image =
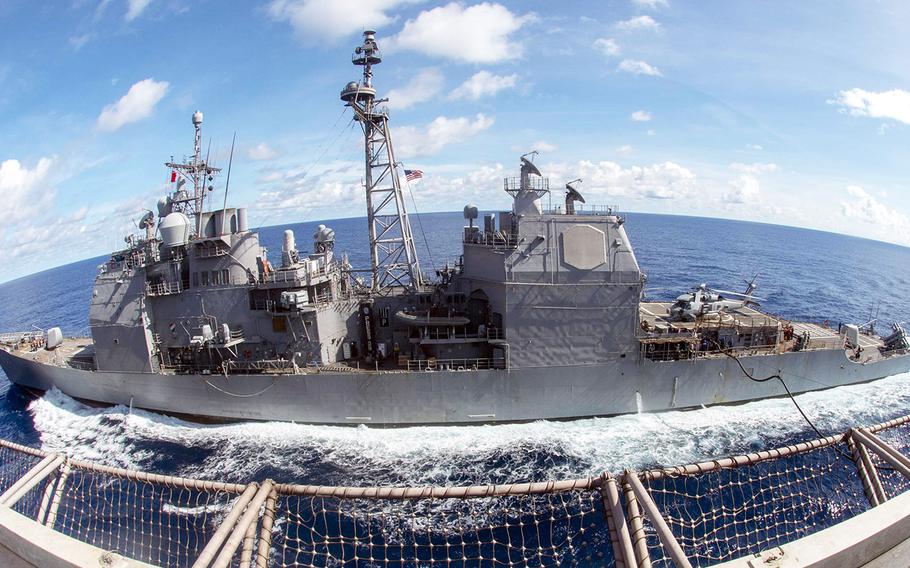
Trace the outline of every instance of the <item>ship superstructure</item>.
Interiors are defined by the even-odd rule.
[[[200,156],[202,112],[194,112],[195,151],[185,162],[170,162],[172,191],[158,202],[158,235],[149,229],[143,238],[127,238],[128,248],[112,254],[108,262],[99,267],[89,312],[96,370],[106,372],[252,372],[313,362],[330,363],[337,361],[342,337],[352,332],[345,327],[357,307],[351,298],[346,260],[334,257],[334,231],[321,225],[313,237],[312,254],[300,254],[292,231],[285,232],[280,266],[272,266],[256,232],[248,230],[246,208],[204,209],[205,194],[219,170],[206,163]],[[144,217],[145,226],[152,227],[151,214]]]
[[[689,407],[784,395],[778,382],[755,382],[749,377],[780,374],[793,393],[885,377],[910,368],[906,333],[897,325],[886,339],[851,325],[836,330],[820,324],[793,322],[758,310],[754,279],[745,293],[718,291],[703,285],[671,302],[645,302],[643,296],[645,279],[625,230],[625,219],[613,208],[586,205],[574,179],[552,208],[554,193],[534,162],[535,151],[521,157],[518,177],[504,179],[503,189],[512,199],[511,210],[482,214],[473,204],[464,206],[463,253],[456,265],[444,267],[432,282],[421,270],[405,204],[386,111],[373,86],[373,68],[382,58],[373,32],[366,32],[351,61],[363,69],[363,79],[346,84],[340,95],[364,131],[365,185],[371,265],[357,268],[336,252],[334,230],[320,224],[306,252],[299,250],[294,232],[285,230],[280,259],[272,263],[256,232],[249,229],[246,208],[219,207],[206,197],[218,172],[201,154],[202,112],[193,113],[194,149],[190,158],[165,163],[171,172],[171,190],[140,223],[143,234],[128,236],[126,245],[98,269],[89,312],[92,339],[64,339],[52,329],[43,345],[10,341],[0,360],[12,382],[40,391],[55,387],[77,398],[210,418],[277,420],[341,424],[389,424],[460,423],[570,418]],[[369,283],[355,276],[366,272]]]

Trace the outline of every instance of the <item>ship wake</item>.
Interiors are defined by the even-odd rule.
[[[360,427],[317,426],[275,422],[203,425],[121,406],[100,409],[88,407],[55,390],[32,402],[29,409],[43,448],[110,465],[188,476],[238,482],[270,477],[283,482],[336,485],[404,485],[494,483],[576,477],[624,469],[684,463],[787,444],[814,434],[788,398],[758,401],[740,405],[560,422],[383,429]],[[823,434],[838,433],[854,425],[878,423],[910,411],[910,372],[874,382],[796,396],[798,403]]]

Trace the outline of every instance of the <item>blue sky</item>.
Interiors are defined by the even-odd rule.
[[[580,176],[587,202],[614,204],[627,211],[691,214],[778,223],[826,230],[910,245],[910,194],[907,190],[910,122],[910,2],[762,2],[654,0],[609,0],[597,2],[441,2],[406,0],[280,0],[230,3],[211,0],[79,0],[38,3],[27,0],[0,1],[0,188],[5,214],[0,229],[0,281],[113,250],[167,189],[168,173],[162,162],[192,152],[191,113],[198,108],[205,113],[204,136],[216,164],[226,168],[231,136],[238,133],[229,201],[250,207],[253,225],[364,215],[360,132],[337,97],[343,85],[360,76],[349,60],[364,28],[374,27],[385,57],[373,82],[388,97],[399,161],[426,174],[412,187],[419,211],[459,210],[468,201],[485,208],[508,207],[500,178],[515,175],[519,154],[538,149],[537,164],[555,187]],[[216,183],[215,200],[220,204],[224,178]]]

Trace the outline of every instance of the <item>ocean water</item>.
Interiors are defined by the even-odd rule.
[[[555,479],[652,466],[678,464],[785,444],[815,436],[788,398],[696,410],[558,422],[448,427],[379,428],[316,426],[282,423],[197,424],[149,412],[121,407],[92,408],[55,391],[33,400],[0,376],[0,437],[109,464],[175,474],[240,481],[270,477],[280,481],[319,484],[459,484]],[[648,297],[668,300],[702,282],[719,288],[740,289],[756,274],[764,309],[790,317],[810,317],[862,324],[875,318],[881,331],[893,321],[910,320],[910,248],[796,228],[713,219],[629,213],[626,226],[643,270],[648,274]],[[67,265],[0,285],[0,332],[58,325],[68,334],[85,333],[91,285],[100,257]],[[872,383],[801,395],[796,400],[824,433],[839,432],[852,425],[874,423],[910,412],[910,375],[900,375]],[[412,223],[425,272],[458,258],[463,220],[458,212],[414,216]],[[336,231],[338,251],[347,251],[354,265],[368,264],[365,219],[343,219],[325,222]],[[262,242],[277,254],[283,227],[262,228]],[[290,224],[302,249],[318,223]]]

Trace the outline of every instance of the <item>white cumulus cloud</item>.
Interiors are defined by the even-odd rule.
[[[34,167],[29,169],[16,159],[8,159],[0,163],[0,195],[3,199],[5,214],[5,224],[15,224],[32,216],[49,205],[53,198],[53,190],[49,186],[48,177],[55,159],[46,157],[40,159]]]
[[[877,237],[887,241],[910,244],[910,217],[882,203],[863,188],[855,185],[846,187],[846,191],[853,199],[841,202],[841,213],[843,217],[871,225],[871,230]]]
[[[606,57],[613,57],[619,55],[621,49],[617,42],[611,38],[598,38],[593,43],[592,47]]]
[[[735,163],[730,165],[731,170],[739,174],[730,181],[730,188],[728,192],[722,195],[722,201],[733,204],[752,204],[759,200],[761,193],[760,175],[775,172],[780,168],[774,163],[756,163],[751,164]]]
[[[657,76],[662,76],[662,74],[658,68],[644,61],[638,60],[626,59],[621,61],[618,67],[618,70],[638,75]]]
[[[582,161],[572,164],[551,164],[543,168],[550,177],[561,179],[583,178],[582,191],[586,196],[644,198],[673,200],[690,197],[695,193],[697,186],[695,173],[683,166],[672,161],[642,166],[636,165],[626,168],[613,161]]]
[[[127,93],[116,102],[106,106],[97,118],[96,127],[103,131],[115,131],[127,124],[139,121],[150,116],[158,102],[164,97],[169,87],[169,83],[164,81],[157,81],[147,78],[132,85]]]
[[[642,15],[618,22],[614,25],[616,29],[627,32],[632,31],[646,30],[655,31],[660,31],[662,27],[660,24],[651,17],[647,15]]]
[[[638,122],[647,122],[652,120],[652,116],[650,112],[643,110],[639,110],[634,112],[630,116],[631,120]]]
[[[394,21],[395,17],[387,13],[402,4],[411,3],[415,0],[274,0],[268,4],[268,14],[275,21],[286,22],[291,25],[299,39],[306,43],[311,44],[321,41],[335,41],[368,28],[378,29]]]
[[[264,142],[259,143],[259,144],[248,149],[247,154],[249,159],[257,161],[265,161],[272,160],[278,157],[279,153]]]
[[[840,106],[842,111],[854,116],[890,119],[905,123],[910,125],[910,92],[899,89],[879,92],[868,91],[857,88],[839,92],[834,99],[827,102]]]
[[[441,72],[435,68],[426,68],[414,75],[408,83],[402,87],[388,91],[389,105],[402,109],[431,100],[439,94],[444,85],[444,78]]]
[[[478,113],[474,119],[466,117],[450,118],[441,115],[424,127],[405,126],[394,129],[394,134],[398,156],[403,158],[437,153],[444,147],[450,144],[457,143],[474,136],[487,129],[494,123],[494,119]]]
[[[256,183],[262,187],[259,197],[251,206],[253,210],[259,212],[260,221],[274,222],[280,219],[282,215],[318,212],[350,215],[362,212],[364,200],[363,188],[360,181],[363,174],[363,163],[354,161],[335,160],[317,165],[309,164],[297,164],[285,169],[277,169],[261,177]]]
[[[518,74],[504,75],[496,75],[484,70],[476,73],[468,79],[453,91],[450,96],[451,99],[462,99],[477,100],[486,96],[492,96],[503,90],[514,87],[518,79]]]
[[[515,59],[521,56],[523,49],[521,44],[511,39],[511,35],[527,23],[535,19],[533,15],[518,16],[499,4],[486,2],[470,6],[453,2],[446,5],[421,12],[415,19],[408,20],[401,31],[388,42],[391,49],[400,49],[417,51],[428,55],[448,58],[457,61],[471,63],[493,63]]]

